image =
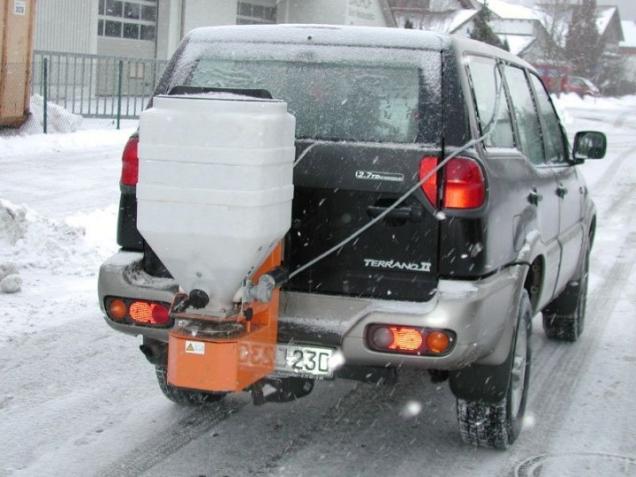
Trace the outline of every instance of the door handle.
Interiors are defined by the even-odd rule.
[[[568,191],[568,189],[564,186],[561,184],[559,184],[556,190],[556,194],[561,198],[563,198],[567,195]]]
[[[407,207],[397,207],[388,213],[384,218],[391,219],[409,220],[413,222],[418,222],[422,220],[423,216],[423,212],[421,208]],[[389,207],[373,206],[367,206],[367,214],[373,218],[377,217]]]
[[[532,188],[527,198],[528,202],[533,205],[538,206],[539,202],[543,199],[543,195],[539,194],[536,188]]]

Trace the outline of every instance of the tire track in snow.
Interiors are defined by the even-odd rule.
[[[279,450],[270,456],[265,462],[261,471],[253,472],[253,475],[281,475],[278,467],[284,460],[293,456],[309,446],[318,439],[322,438],[325,433],[329,433],[332,427],[333,427],[344,418],[345,414],[349,413],[354,409],[361,407],[368,398],[367,393],[365,393],[362,384],[357,384],[354,388],[345,394],[336,404],[325,411],[316,422],[307,428],[301,427],[301,432],[295,437],[291,439],[289,445]]]
[[[165,460],[189,443],[206,433],[226,419],[237,413],[249,403],[243,402],[233,402],[223,401],[223,402],[195,409],[173,426],[170,431],[161,433],[146,441],[141,445],[136,447],[100,472],[95,475],[102,477],[135,477],[159,463]]]

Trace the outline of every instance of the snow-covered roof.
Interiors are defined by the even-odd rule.
[[[498,34],[498,36],[502,42],[507,42],[509,47],[510,53],[515,55],[519,55],[525,51],[536,39],[534,36],[526,35],[502,34]]]
[[[596,13],[596,25],[598,30],[600,34],[604,33],[608,27],[611,21],[613,16],[618,12],[618,7],[612,6],[598,6]]]
[[[439,12],[427,12],[426,15],[410,14],[407,12],[401,12],[396,15],[396,21],[400,26],[404,25],[407,18],[411,21],[416,29],[429,30],[444,33],[453,33],[477,14],[477,10],[470,9],[462,10]]]
[[[487,0],[488,8],[497,16],[502,19],[517,20],[537,20],[539,19],[536,13],[533,9],[524,6],[511,3],[501,0]],[[486,0],[477,0],[483,4]]]
[[[537,4],[538,9],[536,15],[547,31],[557,33],[555,40],[564,48],[566,39],[572,19],[574,9],[577,5],[570,5],[563,8],[563,10],[555,14],[551,9],[551,6],[547,4]],[[618,14],[618,7],[612,6],[598,6],[596,12],[596,26],[599,34],[603,35],[611,24],[614,16]]]
[[[620,47],[631,48],[636,48],[636,22],[630,21],[621,21],[624,37],[624,41],[620,42]]]

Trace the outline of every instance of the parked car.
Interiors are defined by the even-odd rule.
[[[599,132],[578,133],[572,152],[550,98],[534,68],[514,55],[478,42],[423,31],[356,27],[279,25],[203,28],[188,35],[172,58],[155,93],[160,95],[191,88],[240,92],[264,91],[287,102],[297,121],[297,157],[304,156],[294,170],[293,226],[286,240],[284,264],[291,272],[357,231],[421,181],[421,186],[383,219],[351,243],[293,278],[283,289],[279,327],[280,354],[292,349],[296,360],[280,360],[278,379],[294,398],[308,393],[312,380],[337,377],[391,383],[400,368],[428,369],[436,380],[448,379],[457,401],[458,426],[464,442],[505,449],[518,437],[527,399],[531,364],[531,319],[541,311],[548,338],[575,342],[583,330],[589,261],[596,224],[596,210],[577,165],[605,156],[606,138]],[[124,149],[118,235],[121,250],[102,265],[99,277],[99,300],[108,324],[117,331],[143,336],[142,351],[155,367],[162,391],[175,402],[189,404],[218,400],[222,395],[177,388],[166,381],[167,340],[173,324],[165,310],[179,287],[136,229],[137,135],[133,135]],[[151,303],[159,312],[135,321],[124,308],[110,306],[116,304]],[[339,368],[320,366],[337,351],[343,363]],[[451,155],[439,171],[429,174]]]
[[[573,76],[569,75],[565,80],[562,88],[563,92],[568,93],[574,93],[580,96],[580,97],[591,96],[597,97],[600,96],[600,91],[596,85],[589,80],[585,78],[577,76]]]

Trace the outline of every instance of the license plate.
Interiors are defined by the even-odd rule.
[[[335,349],[295,345],[277,345],[276,370],[285,374],[316,377],[332,377],[333,373],[330,367],[330,361]]]

